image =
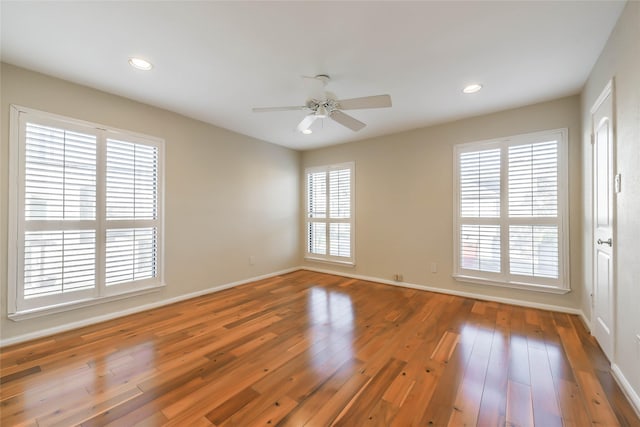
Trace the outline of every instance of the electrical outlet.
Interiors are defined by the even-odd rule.
[[[249,259],[249,263],[250,265],[254,265],[255,263],[255,256],[250,256]]]
[[[640,334],[638,334],[637,336],[636,334],[636,339],[637,355],[640,360]]]
[[[437,273],[437,263],[433,262],[431,264],[431,273]]]
[[[393,277],[394,281],[402,282],[403,280],[403,275],[399,273],[395,273]]]

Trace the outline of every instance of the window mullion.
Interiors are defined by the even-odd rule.
[[[509,221],[510,225],[528,225],[526,226],[535,225],[553,225],[560,226],[561,222],[558,217],[524,217],[522,218],[510,218]]]
[[[352,223],[351,218],[331,218],[326,220],[327,223]]]
[[[132,219],[128,220],[114,219],[110,220],[104,219],[103,228],[105,230],[124,229],[144,228],[151,227],[159,227],[161,222],[157,219]]]
[[[57,231],[80,230],[94,230],[97,226],[97,221],[93,220],[67,220],[69,221],[61,220],[32,220],[28,221],[23,221],[23,235],[25,231]]]

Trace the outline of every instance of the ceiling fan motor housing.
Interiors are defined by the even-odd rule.
[[[306,105],[308,109],[315,113],[316,116],[320,118],[325,118],[329,116],[332,112],[338,109],[338,105],[334,99],[327,99],[323,101],[319,101],[314,99],[311,99],[307,101]]]

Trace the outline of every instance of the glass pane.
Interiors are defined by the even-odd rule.
[[[326,255],[326,223],[321,223],[313,222],[308,224],[308,250],[310,254]]]
[[[509,241],[510,273],[513,274],[538,277],[559,278],[559,265],[558,261],[559,257],[558,246],[558,230],[556,226],[525,226],[509,226]]]
[[[25,220],[93,220],[96,216],[96,136],[50,127],[27,123],[26,128],[25,163]]]
[[[307,173],[307,206],[308,216],[311,218],[326,218],[327,193],[326,182],[327,176],[326,172]]]
[[[350,218],[351,214],[351,169],[342,169],[340,170],[333,170],[329,172],[330,194],[330,218]]]
[[[500,225],[470,225],[466,224],[461,226],[460,241],[460,267],[466,269],[497,273],[501,271],[501,262]]]
[[[509,147],[509,189],[508,193],[509,217],[557,217],[558,213],[558,141],[553,141],[539,143],[520,145]]]
[[[107,188],[107,219],[157,219],[158,163],[158,148],[152,146],[108,139],[107,144],[106,184]]]
[[[106,239],[106,262],[105,269],[107,286],[122,283],[152,278],[157,276],[157,231],[155,227],[146,228],[112,229],[107,230]]]
[[[501,160],[500,149],[478,151],[461,153],[459,157],[460,212],[460,217],[487,217],[496,218],[500,216],[500,164]]]
[[[350,223],[330,223],[330,235],[329,239],[330,243],[330,256],[351,257],[351,248],[350,246],[351,242]]]
[[[95,284],[95,255],[96,235],[95,230],[71,230],[69,231],[38,231],[25,233],[24,282],[24,297],[29,298],[66,293],[78,290],[94,288]]]

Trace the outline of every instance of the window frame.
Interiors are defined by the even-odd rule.
[[[310,261],[323,262],[348,266],[355,266],[355,161],[326,165],[309,167],[304,169],[304,201],[305,205],[304,210],[304,259]],[[330,190],[329,175],[331,171],[350,169],[350,218],[330,218]],[[310,173],[324,172],[326,179],[326,218],[311,218],[309,210],[309,195],[308,178]],[[350,257],[333,256],[329,254],[330,242],[330,223],[350,223]],[[326,245],[327,253],[324,255],[309,252],[308,224],[312,222],[326,223]]]
[[[568,128],[561,128],[488,140],[457,144],[453,148],[453,272],[454,279],[463,282],[558,294],[570,293],[569,222],[569,204],[568,189],[569,183]],[[518,217],[510,218],[508,210],[509,184],[509,162],[508,153],[509,147],[547,141],[552,139],[558,140],[558,190],[557,216],[552,220],[535,217]],[[500,148],[500,216],[496,218],[461,218],[460,164],[459,164],[460,155],[465,152],[486,150]],[[547,225],[552,224],[558,226],[558,279],[551,279],[513,274],[509,273],[509,225]],[[498,224],[500,228],[500,253],[501,271],[497,273],[466,269],[462,269],[460,256],[461,246],[460,238],[461,226],[465,224]]]
[[[14,321],[42,316],[158,290],[165,286],[164,275],[164,140],[159,138],[12,104],[10,108],[9,172],[8,229],[8,317]],[[86,229],[95,230],[95,286],[90,289],[43,296],[25,302],[24,289],[25,232],[38,226],[26,226],[25,206],[26,122],[47,126],[51,126],[96,136],[96,208],[95,219],[53,220],[41,220],[42,229],[56,231]],[[105,279],[106,233],[112,220],[106,219],[106,164],[107,140],[115,138],[137,144],[143,144],[157,147],[157,218],[152,221],[157,230],[157,274],[155,278],[107,286]],[[124,228],[125,222],[135,228],[144,227],[141,220],[126,220],[112,228]]]

